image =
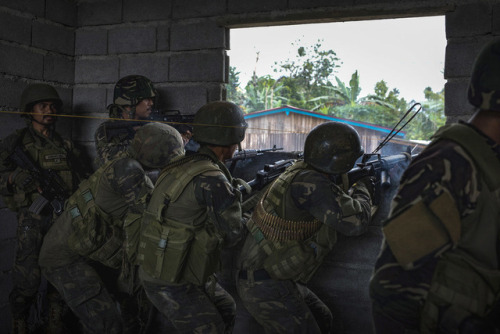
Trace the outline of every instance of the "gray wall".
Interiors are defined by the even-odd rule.
[[[230,61],[225,53],[229,46],[230,28],[287,24],[446,15],[446,30],[447,44],[444,75],[446,79],[446,114],[449,122],[467,118],[474,112],[464,96],[473,61],[481,46],[495,36],[500,35],[500,1],[457,0],[453,1],[433,0],[260,0],[249,1],[229,0],[78,0],[0,0],[0,110],[5,111],[17,111],[21,91],[31,82],[46,82],[54,85],[64,100],[65,112],[85,117],[60,120],[58,129],[85,147],[93,155],[93,131],[101,121],[84,116],[106,117],[105,106],[111,102],[114,83],[121,77],[130,74],[141,74],[151,78],[160,91],[162,107],[176,109],[185,114],[191,114],[208,101],[224,99]],[[10,212],[0,203],[3,227],[0,236],[0,253],[2,257],[0,269],[0,333],[9,328],[7,299],[15,240],[15,223]],[[1,113],[0,139],[23,124],[18,115]],[[423,47],[422,52],[433,52]]]

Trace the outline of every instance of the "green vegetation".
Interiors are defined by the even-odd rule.
[[[239,73],[235,67],[230,67],[229,82],[227,86],[228,100],[236,103],[242,107],[245,112],[250,112],[274,108],[284,105],[288,105],[337,117],[356,120],[389,127],[393,127],[414,102],[422,103],[422,110],[404,129],[407,133],[406,138],[410,139],[429,140],[431,135],[441,126],[445,124],[444,107],[444,88],[439,92],[433,92],[430,86],[424,89],[425,101],[415,101],[407,102],[404,98],[400,98],[398,89],[388,87],[386,82],[382,80],[376,83],[373,95],[361,96],[360,74],[356,70],[352,75],[351,79],[347,85],[334,75],[341,63],[334,50],[323,50],[320,40],[314,46],[298,46],[296,57],[273,65],[273,71],[282,75],[276,80],[269,75],[259,76],[254,73],[251,79],[242,90],[240,86]]]

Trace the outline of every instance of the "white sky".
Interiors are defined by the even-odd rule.
[[[235,67],[240,73],[240,85],[243,89],[256,67],[257,76],[268,75],[279,78],[279,73],[273,73],[272,66],[275,61],[279,62],[288,59],[295,59],[297,47],[313,45],[320,39],[324,50],[333,50],[342,63],[336,74],[347,86],[353,72],[357,70],[360,77],[361,97],[372,94],[377,81],[385,80],[389,89],[398,88],[401,96],[409,102],[413,100],[424,101],[423,90],[429,86],[436,92],[441,90],[445,83],[443,74],[446,42],[444,16],[433,17],[331,23],[311,24],[271,27],[232,29],[230,34],[231,38],[231,48],[228,52],[230,59],[230,65]],[[256,66],[256,52],[260,52],[259,60]],[[300,39],[299,45],[291,45]]]

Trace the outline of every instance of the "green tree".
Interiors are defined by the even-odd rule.
[[[232,102],[242,107],[246,98],[244,93],[240,87],[240,80],[239,76],[240,72],[236,71],[236,67],[231,66],[229,70],[229,81],[226,85],[227,96],[227,100]]]
[[[254,75],[251,81],[247,83],[245,88],[246,92],[246,99],[244,102],[245,111],[249,112],[269,109],[281,106],[284,99],[283,97],[279,95],[280,91],[283,87],[280,83],[268,75],[260,77]]]

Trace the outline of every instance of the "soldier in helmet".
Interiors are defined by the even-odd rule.
[[[140,228],[140,220],[147,197],[153,189],[153,184],[145,173],[145,169],[162,167],[184,154],[184,148],[180,134],[173,128],[165,124],[152,123],[143,126],[138,130],[127,151],[105,164],[80,184],[78,189],[67,201],[62,215],[58,218],[45,237],[40,253],[39,261],[43,274],[59,291],[73,312],[79,319],[85,333],[121,333],[123,329],[123,322],[115,301],[106,288],[101,278],[90,262],[95,261],[111,268],[120,268],[123,263],[134,263]]]
[[[96,164],[100,166],[117,155],[119,153],[126,150],[132,139],[138,126],[133,127],[131,126],[122,125],[120,129],[126,131],[116,131],[114,127],[116,119],[133,120],[147,120],[151,113],[158,94],[151,81],[146,77],[139,75],[130,75],[120,79],[115,85],[114,92],[113,103],[108,106],[109,116],[113,120],[102,123],[96,131],[95,136],[96,149],[97,151]]]
[[[238,259],[237,291],[245,307],[258,323],[264,327],[266,333],[329,333],[332,325],[332,316],[328,307],[304,284],[310,279],[334,245],[337,232],[349,236],[359,235],[366,231],[371,218],[371,200],[373,189],[372,180],[367,177],[359,180],[347,193],[333,182],[331,176],[344,174],[353,167],[355,162],[363,153],[359,136],[355,129],[348,125],[335,122],[328,122],[316,126],[307,136],[304,148],[304,160],[299,160],[276,179],[258,203],[246,225],[249,231]]]
[[[484,47],[475,61],[468,91],[468,101],[478,109],[469,121],[445,126],[437,131],[428,147],[411,163],[402,178],[398,192],[392,203],[392,211],[383,228],[385,238],[370,284],[374,324],[377,333],[500,333],[499,313],[500,272],[499,267],[500,198],[500,39],[496,38]]]
[[[46,172],[50,170],[57,179],[58,185],[66,194],[75,190],[82,175],[78,172],[83,164],[76,162],[79,155],[70,140],[64,139],[55,131],[56,116],[61,111],[62,102],[55,88],[46,84],[30,84],[22,93],[20,110],[27,123],[27,127],[16,131],[1,141],[0,148],[0,192],[9,208],[16,212],[18,220],[16,257],[13,272],[13,288],[10,294],[10,305],[13,318],[13,333],[28,333],[27,322],[31,306],[35,303],[41,279],[38,257],[43,237],[53,222],[54,208],[42,198],[44,190],[41,186],[40,173],[34,173],[35,169]],[[53,333],[61,325],[58,319],[61,307],[55,294],[49,293],[50,318],[48,323]],[[33,165],[22,164],[13,156],[21,156]],[[32,203],[43,203],[40,206]]]
[[[244,137],[247,126],[240,108],[233,103],[220,101],[208,103],[199,109],[194,118],[194,139],[201,145],[198,152],[166,166],[163,170],[157,182],[147,209],[145,210],[138,258],[140,265],[139,274],[144,288],[149,299],[163,315],[167,317],[178,331],[184,333],[200,332],[207,333],[230,333],[233,327],[236,313],[234,300],[216,281],[214,274],[219,268],[220,248],[232,246],[240,239],[242,230],[241,193],[237,190],[235,182],[224,164],[225,160],[231,158]]]

